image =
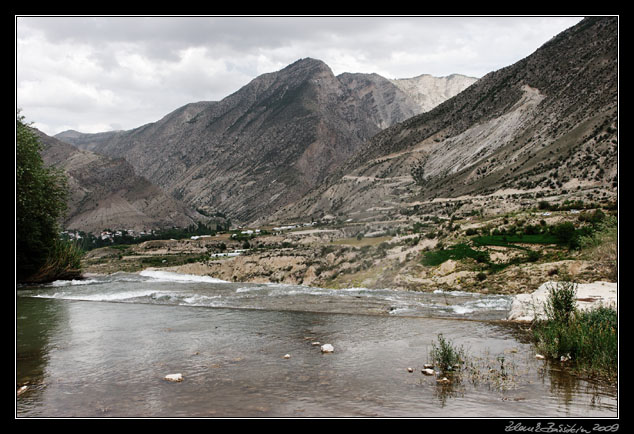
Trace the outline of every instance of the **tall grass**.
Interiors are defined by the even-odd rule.
[[[570,322],[576,310],[576,301],[577,285],[573,282],[565,281],[563,282],[558,282],[557,284],[549,286],[549,295],[544,307],[546,316],[548,318],[554,322],[564,325]]]
[[[46,261],[42,267],[33,275],[27,280],[30,282],[48,282],[56,280],[67,280],[81,277],[81,259],[84,253],[77,243],[57,239],[54,243],[48,253]]]
[[[602,307],[589,311],[579,311],[574,308],[576,289],[571,282],[563,282],[551,288],[545,310],[546,318],[535,323],[533,329],[534,336],[538,350],[549,358],[565,361],[578,371],[588,375],[603,377],[611,380],[615,379],[618,369],[618,320],[616,310],[606,307]]]

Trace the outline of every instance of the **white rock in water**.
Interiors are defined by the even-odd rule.
[[[175,382],[179,382],[183,381],[183,377],[181,373],[176,373],[178,374],[170,374],[165,376],[164,379],[168,381]]]
[[[434,370],[429,368],[424,368],[426,369],[422,369],[421,372],[426,375],[433,375],[435,374]]]
[[[334,347],[330,344],[325,344],[321,346],[321,351],[325,353],[330,353],[334,351]]]
[[[17,391],[17,394],[18,396],[25,392],[28,388],[28,386],[27,385],[23,385],[25,386],[21,386]]]
[[[540,360],[544,360],[545,358],[546,357],[540,354],[536,354],[536,356],[535,357]]]
[[[285,354],[284,357],[284,359],[289,359],[291,358],[290,354]]]

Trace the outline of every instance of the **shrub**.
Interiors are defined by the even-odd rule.
[[[529,262],[535,262],[539,260],[541,256],[540,252],[538,251],[529,250],[526,256],[526,260]]]
[[[565,222],[557,224],[550,229],[551,234],[555,236],[560,244],[568,246],[571,248],[578,246],[578,239],[576,236],[576,231],[574,225],[570,222]]]
[[[547,319],[553,321],[564,324],[569,322],[576,309],[576,300],[575,302],[577,286],[574,282],[560,282],[555,285],[551,285],[549,288],[549,295],[544,308]]]
[[[459,368],[464,361],[465,353],[462,347],[456,347],[449,341],[444,338],[442,334],[438,334],[438,345],[433,341],[430,357],[435,366],[439,369],[442,374],[453,371]]]
[[[596,375],[611,378],[615,377],[618,367],[618,338],[617,334],[618,322],[617,313],[614,309],[602,307],[589,311],[577,311],[575,305],[576,285],[570,282],[564,282],[550,288],[549,298],[546,305],[546,319],[536,322],[533,329],[534,337],[538,350],[547,356],[554,359],[570,361],[577,370],[592,375]]]

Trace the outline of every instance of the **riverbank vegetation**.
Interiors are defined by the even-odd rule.
[[[18,113],[16,125],[16,277],[18,282],[38,282],[49,281],[61,278],[71,278],[80,276],[81,250],[74,244],[60,239],[59,221],[65,211],[68,192],[66,179],[62,171],[45,167],[40,154],[42,146],[38,138],[25,122],[23,117]]]
[[[440,333],[438,336],[438,342],[432,342],[432,348],[430,354],[430,358],[434,366],[438,369],[440,373],[445,375],[453,372],[459,370],[462,364],[465,363],[466,354],[463,347],[458,347],[448,340]]]
[[[546,319],[536,321],[533,325],[533,334],[537,349],[546,357],[570,365],[575,371],[588,376],[599,377],[611,380],[616,378],[618,369],[618,321],[616,309],[601,307],[588,311],[580,311],[576,309],[576,285],[572,282],[561,282],[550,287],[548,300],[545,306]]]
[[[495,355],[486,350],[483,355],[476,355],[471,353],[447,339],[439,333],[437,342],[432,342],[428,360],[431,362],[424,365],[423,374],[428,375],[434,375],[438,384],[441,388],[440,393],[442,398],[463,387],[467,381],[474,386],[484,386],[502,392],[517,388],[522,381],[522,374],[517,368],[513,355],[516,350]]]

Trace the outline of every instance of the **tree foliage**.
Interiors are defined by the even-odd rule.
[[[31,127],[24,122],[24,117],[18,113],[16,124],[16,276],[18,281],[28,280],[43,267],[59,247],[59,221],[66,209],[66,202],[68,195],[66,178],[62,171],[45,167],[41,155],[42,146],[39,139]]]

